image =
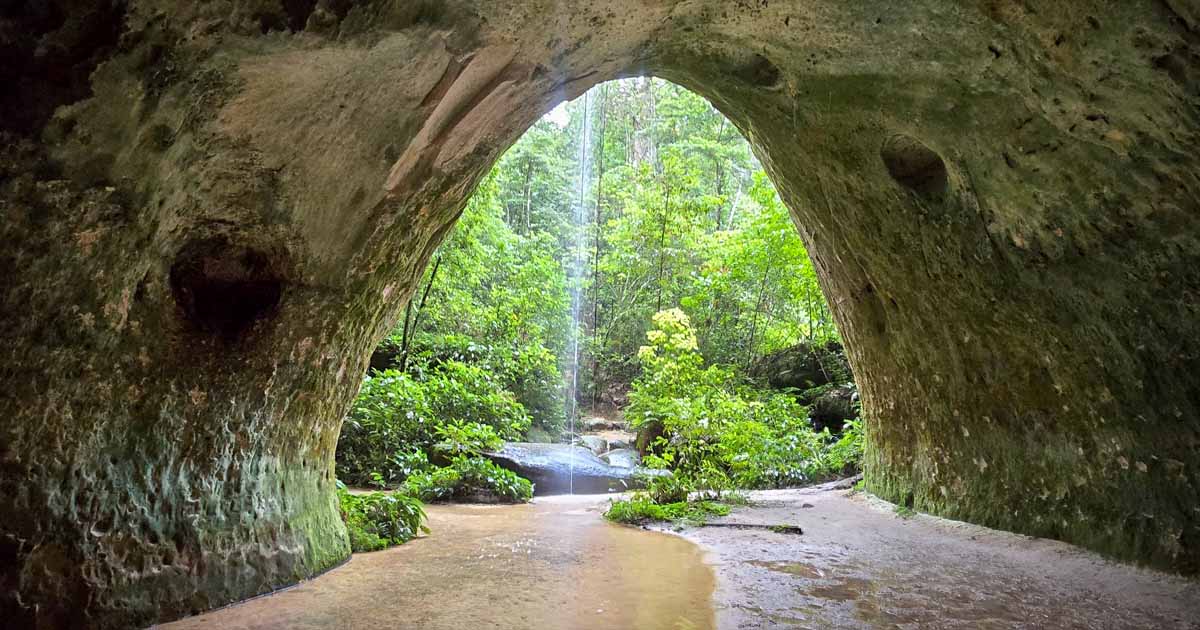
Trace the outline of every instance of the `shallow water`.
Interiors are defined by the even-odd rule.
[[[163,626],[175,630],[191,628],[405,628],[471,630],[484,628],[677,629],[706,629],[715,627],[711,600],[715,579],[697,545],[676,536],[609,524],[598,517],[608,498],[568,496],[543,498],[522,506],[427,506],[433,534],[386,551],[355,555],[349,563],[290,590]]]

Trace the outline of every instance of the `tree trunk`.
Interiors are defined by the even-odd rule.
[[[521,235],[526,235],[530,232],[531,217],[531,179],[533,167],[532,159],[527,158],[525,166],[524,185],[524,200],[523,225],[520,231]]]
[[[755,339],[757,331],[757,325],[768,281],[771,266],[769,261],[764,261],[764,268],[752,321],[747,351],[746,368],[748,370],[754,358]]]
[[[407,369],[411,341],[416,332],[427,300],[436,279],[437,273],[440,267],[441,257],[434,260],[429,279],[423,292],[410,328],[408,324],[408,312],[412,311],[412,299],[406,307],[405,333],[402,340],[400,371],[404,373]]]
[[[661,217],[660,230],[660,235],[658,247],[659,258],[658,265],[657,282],[658,288],[655,313],[662,311],[663,285],[666,252],[665,247],[670,199],[670,187],[668,183],[664,182],[664,204]]]

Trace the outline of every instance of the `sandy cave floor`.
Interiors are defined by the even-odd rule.
[[[769,628],[1164,628],[1200,630],[1200,583],[1112,562],[1072,546],[923,515],[900,516],[891,505],[863,494],[829,487],[751,493],[752,504],[713,522],[800,525],[804,535],[783,534],[761,529],[694,527],[668,534],[605,523],[601,516],[610,496],[543,497],[525,506],[429,506],[432,535],[387,551],[356,555],[349,563],[294,588],[164,626],[168,628],[413,628],[746,629]]]

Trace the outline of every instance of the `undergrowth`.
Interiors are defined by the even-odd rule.
[[[351,494],[339,480],[337,491],[341,516],[347,527],[352,551],[357,553],[380,550],[409,541],[420,533],[429,533],[429,528],[423,524],[427,519],[422,503],[419,499],[396,492],[375,492],[364,494]]]
[[[691,525],[703,524],[709,517],[729,515],[730,509],[728,505],[713,500],[685,500],[663,504],[655,503],[648,495],[637,493],[627,500],[613,501],[603,516],[610,521],[628,524],[642,524],[650,522],[673,522],[678,524]]]

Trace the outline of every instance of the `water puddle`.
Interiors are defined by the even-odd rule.
[[[283,592],[163,626],[175,630],[194,628],[408,628],[459,630],[465,628],[537,628],[702,630],[716,627],[711,600],[715,580],[698,547],[680,537],[609,524],[599,517],[603,507],[600,498],[563,496],[540,499],[528,506],[428,506],[432,535],[384,552],[355,555],[351,562],[312,581]]]
[[[751,565],[766,568],[770,570],[795,576],[810,579],[819,579],[825,577],[825,571],[804,563],[794,562],[778,562],[754,560],[746,562]]]

